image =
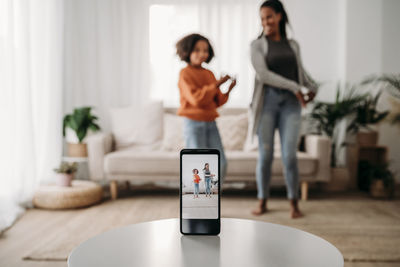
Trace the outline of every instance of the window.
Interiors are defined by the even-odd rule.
[[[238,107],[248,107],[253,89],[254,72],[250,63],[250,42],[257,37],[260,30],[259,19],[257,13],[257,3],[238,3],[234,1],[224,1],[216,3],[204,1],[193,4],[154,4],[149,7],[149,31],[151,78],[150,98],[164,100],[164,105],[175,107],[179,105],[179,90],[177,85],[179,72],[186,64],[180,61],[176,54],[175,43],[186,34],[195,32],[205,35],[212,43],[216,56],[207,67],[213,71],[217,78],[224,73],[236,75],[239,82],[233,92],[227,105]]]

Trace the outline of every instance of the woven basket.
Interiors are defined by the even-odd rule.
[[[36,191],[34,196],[33,201],[34,206],[38,208],[51,209],[67,209],[85,207],[97,203],[101,201],[103,195],[103,191],[101,186],[93,182],[89,181],[82,181],[74,180],[71,187],[65,187],[54,185],[48,185],[42,186]]]

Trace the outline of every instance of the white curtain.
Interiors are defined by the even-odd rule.
[[[12,209],[11,204],[29,203],[36,188],[42,180],[50,180],[53,176],[52,169],[58,165],[61,156],[62,142],[62,66],[63,44],[63,0],[46,0],[36,1],[14,0],[0,0],[0,9],[0,126],[0,224],[0,228],[10,223],[19,209]]]
[[[147,99],[149,85],[148,26],[148,1],[114,0],[105,0],[101,1],[95,0],[67,0],[65,4],[65,50],[64,85],[65,89],[64,96],[64,112],[71,112],[73,108],[89,105],[94,107],[94,113],[99,116],[101,125],[106,132],[109,128],[109,108],[139,104]]]

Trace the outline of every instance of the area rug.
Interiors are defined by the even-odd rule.
[[[289,204],[284,198],[271,199],[268,204],[269,212],[263,216],[257,217],[252,216],[250,212],[256,205],[254,197],[239,196],[225,196],[222,201],[221,208],[221,217],[252,219],[285,225],[306,231],[321,237],[328,241],[338,248],[347,262],[396,262],[400,263],[400,200],[392,201],[378,201],[367,198],[319,199],[301,202],[301,208],[306,217],[295,220],[289,219]],[[82,242],[96,235],[113,228],[146,221],[179,217],[179,202],[177,196],[165,195],[139,195],[112,201],[107,201],[99,205],[85,209],[59,212],[38,210],[29,210],[29,216],[46,218],[47,222],[45,227],[38,225],[36,230],[39,237],[37,242],[30,252],[24,256],[24,260],[47,261],[65,261],[72,250]]]

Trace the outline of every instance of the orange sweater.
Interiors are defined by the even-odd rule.
[[[228,98],[228,94],[223,94],[216,85],[216,78],[210,70],[200,67],[199,68],[189,65],[181,70],[178,84],[180,91],[180,107],[178,110],[177,115],[184,116],[190,119],[200,121],[214,121],[218,116],[217,107],[221,106],[227,102]]]
[[[195,184],[199,184],[200,180],[201,180],[199,175],[198,174],[194,174],[194,182]]]

